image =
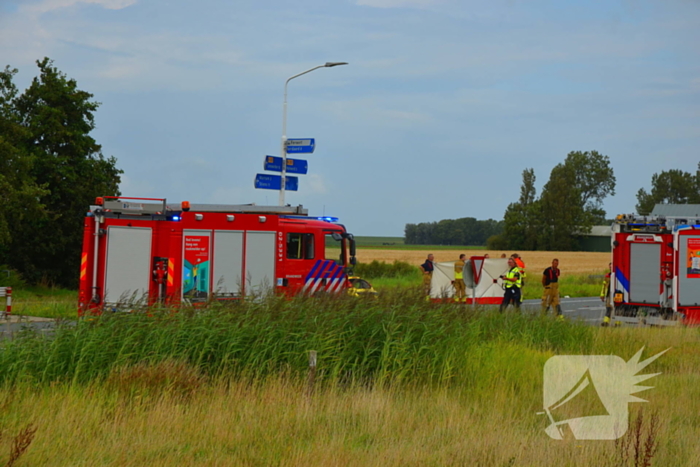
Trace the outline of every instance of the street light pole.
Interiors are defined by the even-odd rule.
[[[283,116],[283,121],[281,147],[282,166],[281,177],[281,186],[279,196],[279,205],[284,207],[285,203],[286,168],[287,164],[287,137],[286,133],[287,119],[287,86],[291,80],[298,77],[320,68],[331,67],[349,64],[346,62],[326,62],[325,64],[317,66],[288,78],[285,84],[284,91]]]

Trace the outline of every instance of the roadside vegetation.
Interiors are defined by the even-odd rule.
[[[50,336],[26,330],[0,345],[0,432],[0,462],[11,454],[15,441],[23,432],[25,447],[15,465],[466,465],[694,465],[699,456],[700,368],[699,330],[693,329],[596,328],[533,314],[506,313],[426,302],[410,290],[390,292],[375,299],[259,299],[195,310],[150,310],[146,313],[115,313],[60,326]],[[554,441],[543,432],[548,422],[542,411],[543,365],[550,356],[573,354],[616,354],[627,360],[644,346],[644,357],[673,348],[644,372],[663,373],[648,382],[656,388],[641,394],[649,404],[631,404],[633,428],[623,441]],[[317,351],[317,369],[309,369],[309,353]],[[634,463],[634,459],[644,459],[650,442],[648,464]]]
[[[18,315],[73,320],[77,318],[77,291],[64,289],[47,285],[29,286],[20,279],[13,275],[13,314]],[[355,274],[368,280],[382,294],[390,297],[396,294],[420,294],[422,289],[422,277],[417,267],[406,262],[396,261],[389,263],[374,260],[368,263],[359,263],[354,270]],[[604,275],[602,270],[599,274],[568,275],[561,278],[560,293],[562,297],[586,297],[599,296]],[[541,299],[542,289],[538,278],[528,278],[522,292],[525,299]],[[5,305],[0,300],[0,306]]]
[[[422,290],[422,279],[419,269],[415,266],[406,262],[398,261],[391,263],[381,262],[375,260],[369,263],[361,263],[356,266],[354,273],[370,281],[375,288],[381,291],[396,289],[411,289],[417,291]],[[604,278],[604,270],[597,274],[585,274],[562,276],[560,283],[560,296],[565,297],[584,297],[599,296]],[[540,281],[540,275],[530,276],[526,280],[526,284],[522,290],[524,299],[540,299],[543,291]]]

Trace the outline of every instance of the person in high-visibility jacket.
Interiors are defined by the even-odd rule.
[[[608,271],[605,276],[603,284],[600,295],[601,300],[605,303],[606,312],[602,324],[604,326],[608,326],[611,320],[612,307],[612,303],[610,295],[611,269],[612,263],[609,263]]]
[[[524,287],[525,283],[525,280],[527,276],[525,271],[525,267],[526,267],[524,262],[518,253],[513,253],[511,256],[515,262],[516,266],[519,268],[520,276],[520,288]],[[521,293],[520,303],[522,303],[523,298]]]
[[[521,299],[521,279],[520,270],[513,258],[509,258],[508,261],[509,271],[504,275],[499,276],[503,281],[505,289],[504,297],[500,307],[500,311],[503,311],[511,302],[519,311]]]
[[[465,264],[465,254],[460,254],[459,260],[455,262],[454,267],[454,280],[453,284],[455,289],[455,301],[458,303],[462,301],[466,302],[466,287],[463,276],[463,272]]]

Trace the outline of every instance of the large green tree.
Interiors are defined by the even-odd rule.
[[[590,211],[586,210],[582,198],[581,192],[576,183],[576,174],[572,167],[565,164],[558,164],[551,172],[549,181],[544,185],[540,201],[542,225],[539,233],[538,244],[540,249],[554,251],[569,251],[578,249],[578,243],[575,237],[576,233],[588,231],[593,224],[593,217]]]
[[[7,67],[0,73],[0,253],[8,246],[12,238],[12,227],[44,214],[43,207],[39,201],[40,197],[46,194],[46,190],[37,185],[31,174],[32,158],[22,147],[28,136],[28,130],[20,124],[20,118],[13,104],[14,100],[17,96],[17,89],[13,82],[13,78],[18,70]]]
[[[577,234],[589,231],[593,224],[604,222],[605,212],[602,208],[603,199],[614,192],[616,180],[608,157],[595,151],[571,151],[563,162],[554,167],[539,199],[536,198],[534,169],[523,170],[523,181],[519,200],[509,205],[504,215],[504,235],[500,238],[496,238],[498,244],[510,249],[538,250],[574,250],[578,248]]]
[[[700,163],[698,163],[698,171],[694,174],[676,169],[672,169],[667,171],[663,171],[659,174],[653,174],[651,181],[651,192],[647,192],[643,187],[637,193],[638,204],[636,206],[637,213],[641,215],[648,215],[653,209],[656,204],[666,203],[675,204],[700,204]]]
[[[609,195],[615,195],[616,179],[608,157],[595,151],[573,151],[568,154],[565,160],[564,165],[574,172],[574,185],[579,192],[581,208],[592,217],[593,223],[601,223],[605,221],[605,212],[602,208],[603,200]]]
[[[7,110],[2,115],[3,124],[16,129],[17,133],[8,143],[7,154],[15,154],[24,166],[38,205],[33,216],[24,215],[23,222],[8,224],[8,240],[3,245],[4,262],[17,269],[31,282],[43,280],[65,286],[75,286],[78,278],[83,220],[86,210],[98,195],[119,195],[120,171],[113,157],[105,158],[101,152],[101,147],[89,133],[95,128],[94,113],[99,105],[90,93],[78,89],[77,83],[55,68],[52,61],[46,58],[37,62],[39,74],[22,94],[17,94],[12,83],[13,70],[6,69],[3,76]]]

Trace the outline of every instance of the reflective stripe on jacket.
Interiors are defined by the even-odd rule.
[[[517,281],[512,281],[508,280],[504,281],[505,287],[507,288],[516,287],[521,288],[521,276],[519,268],[515,266],[507,272],[506,276],[505,274],[506,279],[511,279],[515,278]]]

